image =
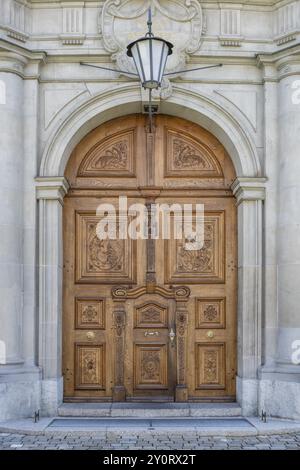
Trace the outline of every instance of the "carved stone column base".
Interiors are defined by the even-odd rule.
[[[182,385],[177,385],[175,391],[175,401],[178,402],[187,402],[188,400],[188,389],[186,386]]]
[[[124,386],[115,386],[114,388],[113,386],[112,396],[113,402],[124,402],[126,399],[126,391]]]

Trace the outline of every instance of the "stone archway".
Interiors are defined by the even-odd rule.
[[[262,202],[264,198],[264,181],[251,132],[243,122],[243,119],[232,110],[226,109],[212,96],[206,96],[175,89],[173,96],[163,104],[163,112],[170,114],[183,116],[188,109],[190,119],[211,130],[219,139],[230,155],[238,176],[232,187],[238,206],[239,281],[238,292],[238,359],[237,398],[242,407],[244,414],[253,414],[257,411],[258,392],[257,370],[261,362],[261,306],[262,224]],[[39,364],[43,370],[42,393],[42,405],[44,414],[55,414],[63,396],[61,369],[62,353],[61,349],[62,283],[62,209],[63,199],[68,190],[68,183],[62,175],[71,152],[75,146],[88,132],[109,119],[132,112],[140,109],[139,92],[135,86],[127,86],[120,90],[114,90],[92,98],[67,118],[53,134],[44,151],[39,176],[36,181],[39,204],[39,301]]]

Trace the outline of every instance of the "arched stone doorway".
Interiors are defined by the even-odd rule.
[[[211,131],[225,147],[231,158],[238,176],[232,186],[238,208],[238,331],[237,380],[236,395],[244,415],[257,414],[258,406],[258,372],[261,361],[262,262],[262,212],[265,195],[265,182],[252,131],[236,108],[231,108],[220,101],[218,97],[176,88],[171,98],[161,104],[161,112],[171,115],[185,117]],[[66,115],[64,120],[56,128],[44,149],[39,174],[36,179],[37,197],[39,204],[39,362],[42,372],[42,412],[47,415],[55,415],[63,397],[62,358],[62,267],[63,263],[62,234],[63,208],[64,196],[68,193],[69,187],[67,180],[63,175],[71,152],[88,132],[110,119],[130,113],[139,112],[140,106],[140,90],[130,85],[106,91],[89,99],[71,114]]]
[[[237,247],[236,208],[231,186],[236,176],[232,163],[225,149],[213,135],[199,126],[183,119],[160,115],[156,117],[154,134],[147,133],[147,118],[141,115],[131,115],[105,123],[87,135],[75,148],[68,162],[65,176],[70,185],[70,189],[64,201],[64,249],[63,354],[64,398],[68,401],[84,400],[89,401],[168,401],[235,400],[237,299]],[[96,209],[100,203],[118,205],[119,195],[128,197],[128,205],[141,203],[149,207],[151,203],[184,205],[192,204],[195,212],[196,204],[204,204],[205,215],[204,246],[198,250],[185,249],[184,238],[176,241],[171,233],[171,240],[99,240],[96,233],[97,222]]]

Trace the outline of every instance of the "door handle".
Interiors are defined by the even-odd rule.
[[[144,334],[145,337],[150,336],[159,336],[159,332],[157,331],[153,332],[149,332],[147,330]]]
[[[173,328],[172,327],[169,333],[169,337],[171,342],[171,346],[174,346],[175,343],[174,342],[176,335],[176,333],[175,333]]]

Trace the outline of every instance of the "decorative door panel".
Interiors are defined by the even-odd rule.
[[[75,380],[75,390],[105,390],[105,344],[100,344],[94,345],[87,343],[75,343],[75,361],[76,365]]]
[[[134,352],[134,390],[149,390],[153,391],[153,389],[164,390],[168,390],[168,355],[167,350],[168,346],[165,344],[152,343],[154,344],[144,343],[139,344],[135,343]]]
[[[76,298],[75,311],[75,329],[81,330],[82,329],[105,329],[105,299],[101,299],[95,298],[96,299],[88,298]]]
[[[196,298],[196,304],[195,327],[197,329],[226,328],[226,298],[216,298],[210,299]]]
[[[164,306],[154,302],[150,302],[140,306],[135,306],[135,325],[134,323],[135,328],[168,328],[168,309]]]
[[[196,383],[196,390],[218,389],[225,390],[226,386],[225,379],[225,368],[226,364],[225,349],[225,343],[196,343],[195,353],[196,352],[195,362],[196,364],[196,375],[195,379]]]
[[[63,329],[63,356],[64,400],[69,401],[234,401],[235,395],[236,358],[237,261],[236,209],[231,187],[236,175],[231,161],[222,144],[207,131],[195,124],[182,119],[160,115],[154,117],[154,132],[150,134],[146,116],[131,115],[105,123],[86,136],[75,148],[69,160],[65,174],[71,186],[64,203]],[[143,203],[149,208],[152,203],[181,204],[204,204],[204,246],[200,249],[188,250],[185,244],[190,241],[184,237],[174,239],[174,216],[171,210],[171,239],[99,239],[97,229],[100,219],[96,212],[99,203],[112,204],[116,207],[117,227],[119,223],[118,196],[127,196],[128,204]]]
[[[176,373],[176,358],[175,349],[170,338],[170,331],[175,329],[175,305],[174,300],[166,300],[164,297],[154,293],[139,296],[139,292],[135,295],[135,289],[127,291],[129,298],[131,293],[138,298],[126,302],[127,308],[126,312],[128,317],[127,334],[126,338],[129,343],[125,352],[125,367],[124,374],[126,378],[126,392],[127,400],[134,401],[144,401],[150,399],[153,401],[174,401]]]

